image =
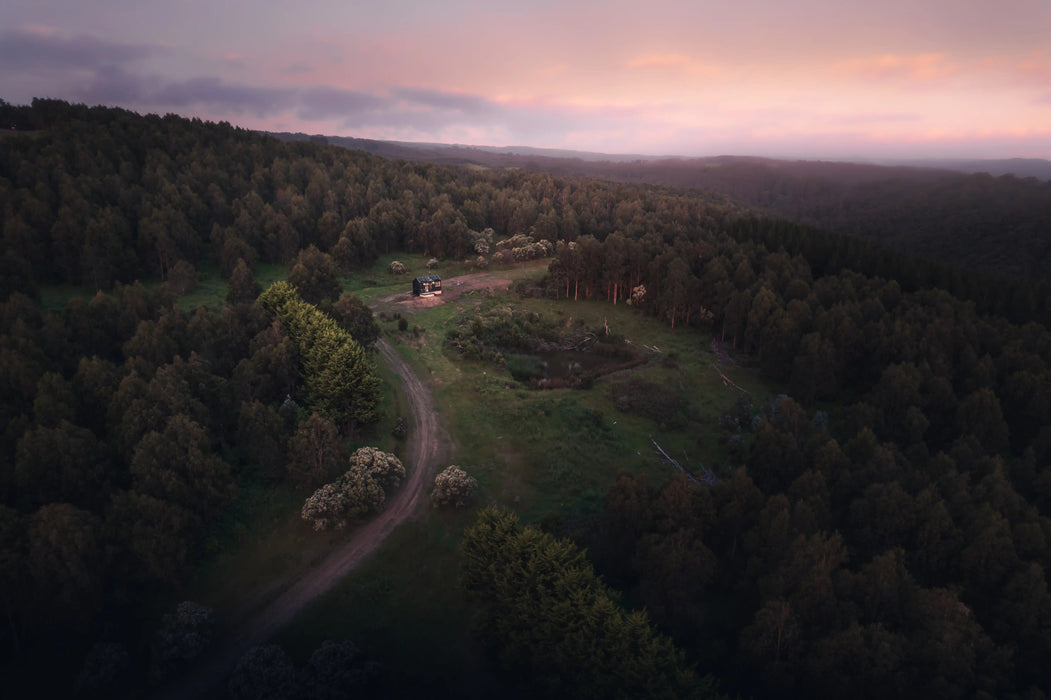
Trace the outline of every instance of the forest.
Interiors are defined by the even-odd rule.
[[[1047,161],[994,161],[957,164],[960,169],[971,166],[971,172],[957,172],[937,167],[887,166],[858,163],[783,160],[736,156],[685,158],[622,157],[619,161],[593,153],[587,158],[462,147],[423,146],[331,136],[325,141],[388,156],[448,165],[474,164],[497,168],[515,168],[567,177],[581,176],[621,182],[655,184],[720,193],[772,215],[889,246],[933,262],[983,270],[1007,276],[1020,275],[1034,281],[1046,281],[1051,274],[1049,247],[1044,231],[1051,216],[1051,174]],[[298,139],[305,135],[278,134],[283,139]],[[1014,176],[1009,168],[1034,174]],[[983,168],[1002,173],[994,177]]]
[[[968,268],[971,258],[931,259],[777,217],[708,190],[621,182],[508,168],[470,169],[388,159],[317,142],[285,142],[225,124],[37,99],[2,115],[20,128],[0,136],[0,199],[3,221],[0,267],[0,514],[0,664],[15,685],[58,665],[86,696],[141,692],[178,672],[183,658],[157,640],[158,610],[174,609],[172,594],[216,546],[214,528],[240,491],[260,483],[322,483],[295,446],[359,430],[378,418],[370,347],[380,333],[367,306],[343,291],[338,280],[395,251],[498,267],[542,254],[550,263],[532,295],[628,305],[672,328],[701,330],[769,386],[777,398],[756,403],[746,394],[717,422],[726,459],[712,485],[680,475],[658,484],[628,472],[617,477],[600,514],[582,518],[557,513],[525,528],[498,511],[484,510],[464,541],[464,579],[481,612],[482,641],[513,689],[538,677],[536,692],[613,697],[618,690],[558,667],[539,628],[523,637],[521,619],[540,619],[559,590],[589,605],[580,630],[604,624],[609,643],[565,647],[565,653],[610,664],[627,644],[662,652],[636,655],[640,677],[659,676],[653,695],[713,697],[1046,697],[1051,688],[1044,666],[1051,653],[1051,294],[1045,281]],[[176,298],[211,269],[230,281],[225,306],[181,311]],[[1013,200],[1033,239],[1047,242],[1048,187],[1004,181],[1032,198]],[[978,208],[942,231],[1000,216],[968,188],[990,181],[962,177],[950,196]],[[267,264],[287,265],[289,285],[264,294],[255,276]],[[885,242],[908,233],[894,219],[856,215]],[[319,366],[315,337],[344,360],[335,372]],[[42,302],[54,287],[83,290],[57,309]],[[917,184],[915,206],[935,216],[941,201]],[[509,561],[528,553],[537,568],[527,581]],[[474,569],[480,551],[502,566]],[[1031,262],[1039,271],[1051,264],[1046,249]]]

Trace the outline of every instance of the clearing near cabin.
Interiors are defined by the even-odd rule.
[[[511,286],[512,280],[507,275],[496,272],[480,272],[449,278],[442,278],[442,295],[426,296],[414,296],[410,291],[387,296],[379,299],[380,309],[392,304],[404,304],[413,307],[427,307],[436,306],[453,300],[463,294],[481,289],[494,290],[506,290]]]

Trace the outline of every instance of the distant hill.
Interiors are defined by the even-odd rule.
[[[657,156],[637,154],[608,154],[575,150],[540,148],[525,146],[505,146],[499,147],[421,142],[389,141],[362,139],[351,137],[308,135],[303,133],[269,132],[272,136],[284,140],[313,140],[344,147],[367,151],[388,157],[400,157],[410,160],[429,160],[447,162],[452,161],[481,164],[496,164],[501,162],[493,157],[540,157],[546,159],[566,159],[587,162],[619,162],[641,160],[656,160]]]
[[[1051,160],[1043,159],[1019,158],[1003,159],[955,160],[953,159],[904,161],[892,164],[908,165],[916,167],[933,168],[957,171],[967,173],[988,173],[994,176],[1007,175],[1013,175],[1022,178],[1032,177],[1042,180],[1051,180]]]
[[[649,163],[680,164],[686,167],[711,167],[729,162],[762,162],[778,167],[788,167],[796,172],[802,171],[831,173],[837,170],[849,170],[855,173],[867,173],[864,179],[883,179],[891,172],[899,174],[905,169],[965,173],[986,173],[994,176],[1011,175],[1021,178],[1051,179],[1051,160],[1035,158],[979,159],[912,159],[815,161],[742,156],[714,156],[700,157],[642,154],[612,154],[565,149],[541,148],[526,146],[489,146],[361,139],[352,137],[307,135],[303,133],[271,132],[273,136],[285,140],[320,140],[326,143],[365,151],[389,157],[436,162],[457,162],[493,166],[507,165],[510,160],[528,159],[546,170],[555,170],[587,164],[598,168],[598,164]]]
[[[395,158],[447,165],[470,165],[493,168],[513,168],[562,176],[585,176],[620,182],[655,184],[712,191],[794,221],[883,243],[936,261],[1038,280],[1051,277],[1051,161],[1032,159],[988,160],[947,160],[886,164],[791,160],[732,156],[689,158],[614,155],[513,147],[496,148],[378,141],[340,137],[324,137],[328,143]],[[303,134],[275,134],[282,139],[317,139]]]

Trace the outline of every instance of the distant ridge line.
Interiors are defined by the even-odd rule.
[[[536,166],[574,162],[585,164],[610,163],[679,163],[683,165],[710,165],[722,162],[763,162],[775,167],[779,164],[798,164],[854,165],[893,169],[903,168],[972,174],[987,173],[995,177],[1010,175],[1021,178],[1034,177],[1040,180],[1051,180],[1051,160],[1038,158],[969,159],[965,158],[919,159],[905,159],[773,157],[750,155],[722,155],[702,156],[635,154],[614,154],[567,149],[544,148],[527,146],[491,146],[379,140],[342,136],[309,135],[301,132],[266,132],[282,140],[311,140],[376,154],[384,157],[426,161],[438,164],[475,164],[493,167],[522,167],[519,163],[507,162],[516,159],[536,159]],[[493,158],[508,159],[502,163]],[[901,175],[898,171],[888,176]]]

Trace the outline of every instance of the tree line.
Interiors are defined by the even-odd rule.
[[[413,149],[382,142],[335,138],[330,141],[399,158],[422,160],[439,164],[470,163],[493,168],[515,168],[563,177],[584,177],[629,183],[644,183],[716,192],[778,217],[879,244],[932,261],[962,268],[983,270],[1008,283],[1020,276],[1038,284],[1051,276],[1051,249],[1044,234],[1051,219],[1051,183],[1047,179],[1047,168],[1019,162],[972,162],[973,174],[927,167],[883,166],[843,162],[774,160],[764,158],[727,156],[703,158],[640,159],[629,161],[572,158],[531,154],[489,153],[479,149]],[[996,170],[1013,166],[1042,174],[1038,177],[1006,174],[996,176]],[[979,171],[988,167],[994,174]]]
[[[588,235],[602,241],[613,232],[661,250],[682,234],[735,226],[735,235],[762,235],[768,247],[804,253],[813,265],[899,278],[907,290],[937,286],[1018,322],[1051,320],[1046,277],[999,276],[899,254],[862,240],[789,225],[771,226],[769,219],[723,197],[701,191],[628,184],[512,169],[462,170],[391,160],[308,141],[283,142],[246,130],[167,115],[163,117],[38,99],[29,106],[12,108],[41,130],[0,140],[0,201],[4,201],[3,256],[0,260],[0,297],[17,290],[34,297],[39,284],[64,283],[105,290],[117,282],[185,275],[209,263],[229,279],[242,259],[250,271],[260,262],[290,263],[312,244],[346,272],[371,263],[379,252],[402,250],[455,259],[473,257],[479,232],[491,227],[502,239],[528,233],[539,243],[571,242]],[[1041,230],[1041,199],[1011,207],[1034,221],[1026,230]],[[1001,221],[989,208],[977,212],[970,220]],[[983,234],[982,239],[1016,251],[999,236]],[[854,216],[854,220],[879,226],[880,217]],[[1036,250],[1026,256],[1037,263],[1048,257]],[[937,260],[967,263],[941,254]]]
[[[550,296],[624,302],[624,289],[645,291],[632,302],[672,326],[686,323],[709,328],[721,343],[790,395],[767,407],[743,404],[720,422],[731,455],[722,480],[710,489],[679,478],[659,488],[625,475],[610,493],[605,516],[577,536],[594,551],[598,569],[629,592],[705,669],[717,668],[731,687],[758,697],[795,691],[810,697],[872,696],[1028,697],[1050,692],[1040,660],[1051,650],[1051,602],[1045,574],[1051,561],[1051,334],[1041,322],[1015,323],[941,289],[918,286],[905,268],[902,279],[834,266],[820,254],[822,241],[833,237],[779,221],[754,218],[718,230],[677,236],[663,246],[614,233],[602,240],[586,236],[559,246],[544,286]]]

